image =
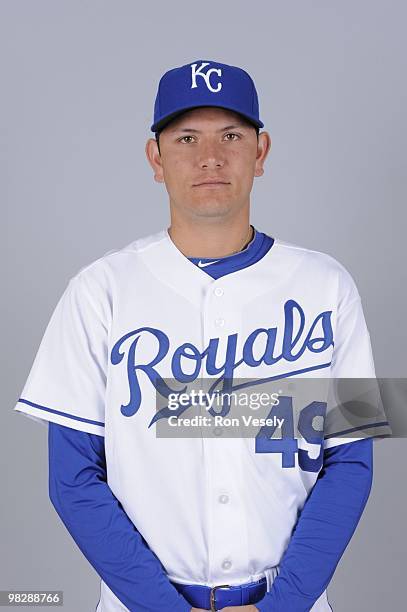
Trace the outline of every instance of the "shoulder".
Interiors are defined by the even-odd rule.
[[[144,236],[133,241],[119,248],[109,250],[101,256],[82,266],[70,279],[70,281],[97,281],[101,282],[110,280],[113,275],[121,270],[126,271],[127,267],[135,265],[136,262],[141,259],[145,252],[154,247],[157,247],[166,240],[167,236],[166,229],[161,231]]]
[[[87,303],[100,313],[104,313],[104,317],[111,316],[113,298],[117,284],[123,279],[127,279],[130,283],[136,274],[138,266],[143,265],[143,258],[146,252],[165,241],[167,234],[165,229],[161,231],[139,238],[119,248],[109,250],[101,256],[80,267],[68,280],[68,284],[65,293],[73,298],[79,303]]]
[[[273,248],[277,248],[282,252],[284,256],[302,263],[316,269],[318,268],[327,273],[347,273],[346,268],[333,256],[325,252],[313,249],[297,244],[283,240],[279,238],[275,238],[275,243]]]
[[[321,287],[322,289],[330,287],[336,294],[338,307],[341,308],[355,300],[360,299],[360,295],[354,278],[349,269],[336,258],[328,253],[303,246],[280,239],[276,238],[273,246],[278,254],[282,261],[286,261],[294,275],[301,278],[308,282],[311,289]]]

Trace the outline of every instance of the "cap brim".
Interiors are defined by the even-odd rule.
[[[235,108],[228,106],[203,103],[203,104],[193,106],[189,106],[177,109],[177,110],[166,116],[161,118],[158,122],[154,123],[150,128],[152,132],[156,132],[160,131],[170,122],[178,116],[182,114],[187,111],[192,110],[195,108],[210,107],[221,108],[235,112],[242,116],[255,126],[259,128],[263,128],[264,124],[260,121],[243,113],[239,110]]]

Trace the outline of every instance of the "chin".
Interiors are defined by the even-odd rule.
[[[202,217],[216,217],[228,215],[234,208],[232,203],[224,201],[212,201],[197,202],[192,205],[191,206],[191,202],[188,207],[191,212],[196,215]]]

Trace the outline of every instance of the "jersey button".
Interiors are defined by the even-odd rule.
[[[232,563],[229,559],[225,559],[222,563],[222,569],[227,570],[228,570],[232,567]]]
[[[225,320],[222,318],[217,318],[215,321],[215,325],[218,327],[223,327],[225,323]]]
[[[224,292],[224,290],[220,287],[216,287],[214,290],[214,295],[218,297],[219,297],[223,296]]]
[[[221,436],[223,431],[222,428],[217,427],[213,430],[213,434],[218,437]]]
[[[218,499],[221,504],[225,504],[229,502],[229,496],[225,494],[221,494]]]

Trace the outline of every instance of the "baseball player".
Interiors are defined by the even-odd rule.
[[[49,497],[70,534],[102,580],[97,612],[185,612],[204,610],[292,612],[332,610],[325,592],[339,561],[356,528],[372,487],[372,439],[386,434],[388,425],[384,420],[349,432],[315,427],[313,418],[326,419],[327,404],[314,402],[301,409],[297,436],[286,396],[270,409],[270,418],[283,414],[277,439],[276,427],[262,426],[254,437],[230,437],[221,424],[200,435],[158,436],[158,428],[194,415],[192,404],[169,408],[169,398],[204,378],[232,391],[238,379],[250,379],[252,384],[317,376],[329,378],[375,378],[370,339],[358,290],[350,273],[333,257],[268,235],[250,224],[250,198],[254,177],[261,177],[272,140],[260,120],[257,92],[253,80],[244,69],[209,60],[199,60],[167,71],[160,80],[154,108],[153,133],[145,148],[156,182],[164,183],[169,197],[170,227],[107,253],[79,270],[70,280],[52,315],[15,410],[49,426]],[[228,417],[228,406],[206,411],[208,418]]]

